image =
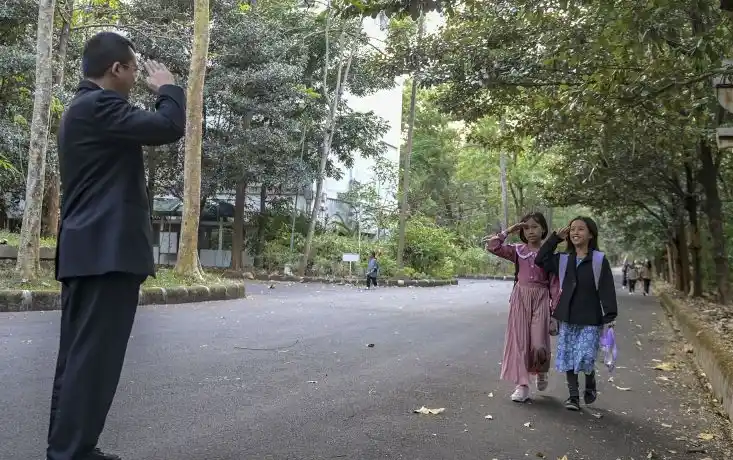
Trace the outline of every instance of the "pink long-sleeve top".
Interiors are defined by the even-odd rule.
[[[547,273],[541,268],[535,264],[535,259],[538,253],[530,250],[525,244],[509,244],[505,243],[507,236],[506,232],[502,232],[488,240],[487,245],[488,251],[513,263],[519,263],[518,284],[540,284],[549,285],[550,281]]]

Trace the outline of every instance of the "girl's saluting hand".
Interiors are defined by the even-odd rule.
[[[570,230],[570,226],[567,226],[563,228],[556,232],[557,236],[563,240],[567,239]]]
[[[512,234],[518,231],[526,225],[524,222],[520,222],[513,225],[508,228],[507,227],[506,233],[508,234]]]

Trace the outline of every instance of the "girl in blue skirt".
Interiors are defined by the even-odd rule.
[[[580,409],[578,373],[585,373],[584,403],[589,404],[595,402],[597,395],[595,372],[595,363],[600,347],[600,338],[604,327],[614,327],[617,314],[617,303],[613,276],[609,262],[598,250],[598,229],[596,223],[588,217],[577,217],[566,227],[549,237],[538,252],[536,263],[546,271],[558,275],[563,281],[558,301],[553,316],[557,320],[559,332],[557,339],[556,370],[566,373],[569,395],[565,403],[567,409],[576,411]],[[567,241],[566,254],[555,254],[556,248],[563,239]]]

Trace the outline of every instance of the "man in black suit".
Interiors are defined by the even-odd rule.
[[[47,460],[114,460],[120,457],[102,453],[96,446],[116,391],[137,307],[140,285],[149,276],[154,276],[152,231],[142,149],[142,145],[162,145],[178,141],[185,132],[185,95],[165,66],[155,62],[146,62],[147,84],[157,95],[155,112],[138,109],[129,103],[128,98],[139,71],[134,49],[129,40],[117,34],[105,32],[96,35],[87,42],[83,51],[83,80],[61,120],[58,141],[63,199],[56,257],[56,277],[62,283],[61,294],[62,309],[60,343],[52,396],[47,455]]]

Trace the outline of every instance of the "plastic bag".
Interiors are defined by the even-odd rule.
[[[601,345],[604,355],[604,362],[610,374],[612,374],[615,368],[617,357],[617,350],[614,327],[606,327],[601,337]]]

